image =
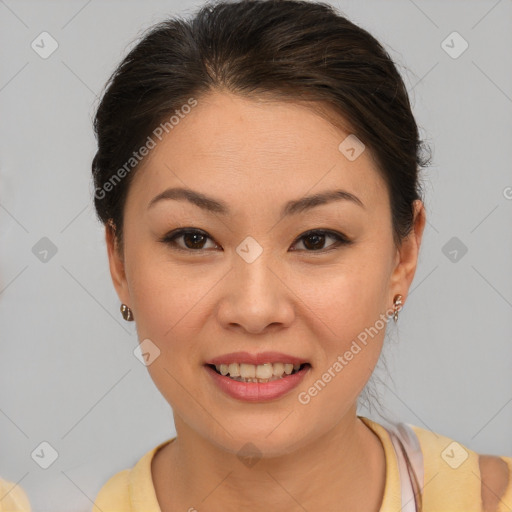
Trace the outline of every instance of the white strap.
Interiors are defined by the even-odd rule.
[[[409,424],[403,423],[399,423],[397,426],[399,437],[406,451],[415,473],[421,490],[423,490],[424,482],[424,459],[419,440],[414,431]]]
[[[403,449],[406,452],[416,476],[421,491],[423,488],[424,472],[423,465],[423,456],[418,438],[410,426],[404,423],[399,423],[387,429],[389,433],[397,458],[400,479],[402,512],[417,512],[415,497],[413,488],[411,470],[404,456]]]

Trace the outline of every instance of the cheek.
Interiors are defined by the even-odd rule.
[[[306,306],[304,313],[307,318],[319,320],[315,330],[321,327],[324,332],[324,340],[331,340],[328,344],[340,348],[352,339],[356,338],[361,331],[372,326],[388,308],[387,302],[389,283],[388,266],[386,260],[373,256],[373,251],[354,251],[341,263],[325,268],[312,269],[297,279],[296,285],[297,295]]]
[[[178,264],[165,257],[165,252],[139,246],[131,255],[133,267],[129,276],[130,291],[135,313],[137,334],[140,341],[148,339],[157,346],[161,354],[148,368],[152,380],[169,403],[179,408],[182,400],[190,396],[183,391],[183,387],[193,395],[200,392],[194,372],[200,370],[205,354],[204,340],[208,337],[204,332],[205,323],[211,316],[213,293],[215,286],[226,272],[224,268],[211,266],[207,271],[203,265],[186,263]]]
[[[311,323],[310,328],[313,332],[318,344],[318,361],[314,375],[298,392],[298,403],[304,406],[303,413],[316,419],[317,428],[321,429],[336,417],[340,418],[355,401],[368,381],[378,361],[382,348],[387,325],[389,320],[386,316],[386,275],[378,265],[361,265],[330,273],[330,278],[323,281],[316,279],[317,287],[309,280],[303,280],[302,297],[311,309],[309,316]]]
[[[208,287],[204,273],[195,277],[189,268],[183,270],[167,262],[139,254],[134,256],[136,270],[130,277],[130,291],[135,311],[137,335],[140,341],[148,339],[160,350],[159,355],[147,368],[152,380],[162,395],[177,411],[186,410],[191,396],[198,396],[201,390],[196,385],[196,379],[193,372],[198,368],[204,355],[196,340],[201,338],[195,334],[200,326],[197,315],[201,313],[206,303],[201,299],[205,293],[204,289]]]
[[[184,263],[180,264],[173,261],[161,247],[148,240],[142,240],[137,244],[132,244],[131,249],[127,256],[127,278],[129,285],[131,298],[136,316],[138,328],[145,337],[152,337],[161,341],[172,337],[173,331],[181,329],[189,323],[189,317],[193,316],[193,310],[209,286],[210,274],[198,265]]]
[[[173,272],[167,273],[150,269],[146,274],[142,270],[134,283],[134,301],[139,339],[150,338],[162,349],[171,350],[174,354],[183,353],[180,357],[182,361],[189,359],[194,348],[195,335],[200,327],[198,318],[207,303],[204,299],[206,280],[203,275],[201,281],[192,279],[188,274]]]

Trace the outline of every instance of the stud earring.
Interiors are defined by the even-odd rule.
[[[132,321],[135,319],[131,310],[127,305],[123,304],[121,304],[120,309],[121,312],[124,319],[124,320],[128,321]]]
[[[399,312],[402,308],[402,295],[399,294],[395,296],[393,300],[394,304],[394,309],[393,318],[395,322],[396,323],[398,319],[398,314]]]

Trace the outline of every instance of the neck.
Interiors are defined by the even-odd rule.
[[[188,427],[179,417],[174,417],[178,436],[174,441],[159,451],[152,464],[153,477],[156,493],[162,511],[206,509],[212,512],[239,511],[241,502],[247,512],[266,510],[357,510],[378,511],[383,498],[385,479],[385,460],[384,451],[379,439],[356,415],[355,405],[332,430],[290,453],[276,457],[255,459],[254,464],[244,464],[237,455],[224,450]]]

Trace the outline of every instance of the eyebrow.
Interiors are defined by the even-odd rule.
[[[229,207],[226,203],[190,189],[182,188],[169,188],[164,191],[152,199],[148,205],[148,209],[152,207],[157,203],[164,200],[178,200],[187,201],[206,211],[223,215],[229,215],[230,211]],[[337,190],[331,190],[322,192],[295,200],[288,201],[283,207],[281,212],[281,216],[288,216],[298,214],[318,206],[327,204],[335,201],[346,200],[365,208],[365,206],[359,198],[351,193],[344,190],[339,189]]]

